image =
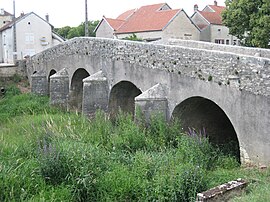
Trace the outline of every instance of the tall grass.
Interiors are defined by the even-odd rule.
[[[37,97],[33,95],[12,93],[0,101],[0,117],[1,121],[0,140],[0,201],[194,201],[197,193],[221,183],[241,177],[247,177],[240,170],[237,162],[234,158],[225,156],[210,144],[207,139],[195,135],[191,136],[183,133],[178,122],[166,123],[160,118],[154,118],[146,129],[143,125],[134,122],[132,116],[120,113],[113,122],[103,112],[97,112],[96,118],[89,120],[78,114],[64,112],[50,108],[46,97]]]

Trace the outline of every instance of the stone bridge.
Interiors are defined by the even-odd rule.
[[[184,129],[194,128],[198,131],[205,130],[211,142],[218,144],[234,143],[232,150],[236,150],[236,156],[244,163],[253,163],[270,164],[270,60],[268,56],[256,54],[257,49],[242,48],[242,54],[235,53],[233,47],[226,51],[201,49],[176,45],[163,45],[106,39],[86,38],[76,38],[45,51],[32,57],[27,65],[28,76],[31,82],[32,92],[41,95],[49,95],[51,104],[63,106],[72,109],[82,110],[83,114],[90,115],[99,109],[114,114],[120,109],[134,114],[139,108],[147,120],[153,114],[160,114],[168,121],[178,117]]]

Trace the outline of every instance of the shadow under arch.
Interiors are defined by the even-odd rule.
[[[83,79],[91,75],[84,69],[82,68],[78,68],[74,73],[71,80],[71,86],[69,94],[69,108],[72,110],[76,110],[81,111],[82,109],[83,90]]]
[[[225,113],[217,104],[210,100],[202,97],[192,97],[185,100],[176,106],[172,114],[172,119],[176,118],[180,120],[184,131],[188,131],[190,128],[194,128],[197,132],[201,132],[205,130],[206,135],[211,143],[218,146],[226,153],[235,156],[240,163],[240,153],[239,142],[234,127]]]
[[[56,70],[52,69],[51,69],[49,73],[48,77],[47,81],[48,79],[48,94],[50,97],[50,77],[56,73]]]
[[[132,83],[128,81],[122,81],[114,85],[110,92],[109,99],[109,113],[113,116],[115,116],[119,111],[120,110],[126,113],[129,113],[133,115],[134,117],[135,105],[135,97],[141,94],[142,93],[140,89],[139,89]]]

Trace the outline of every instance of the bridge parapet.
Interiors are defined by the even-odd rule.
[[[215,82],[221,85],[230,85],[230,77],[234,75],[239,77],[239,89],[266,96],[270,96],[270,59],[224,52],[208,50],[204,50],[185,47],[164,45],[156,45],[145,43],[119,40],[96,38],[76,38],[67,42],[54,47],[32,57],[31,59],[33,66],[41,66],[49,60],[56,60],[61,57],[70,55],[91,56],[97,56],[108,60],[125,62],[138,65],[143,68],[159,69],[176,74],[180,74],[195,78],[209,82]]]
[[[270,49],[257,48],[240,46],[230,45],[212,43],[208,42],[198,41],[187,40],[175,39],[167,39],[169,40],[165,40],[154,42],[154,44],[174,45],[187,47],[199,49],[204,49],[208,50],[219,51],[237,54],[252,56],[258,57],[262,57],[270,59]]]

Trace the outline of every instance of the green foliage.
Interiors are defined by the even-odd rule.
[[[270,0],[262,0],[258,1],[250,0],[235,0],[237,1],[230,0],[226,0],[226,4],[227,8],[222,15],[224,24],[230,29],[230,34],[237,36],[241,41],[244,45],[249,46],[265,48],[269,48],[270,34],[269,36],[270,24]]]
[[[55,32],[64,38],[69,39],[76,37],[86,36],[85,35],[85,22],[84,22],[79,25],[80,26],[74,27],[66,26],[61,28],[57,28],[56,27]],[[97,20],[95,21],[89,21],[88,24],[88,32],[90,37],[95,37],[94,28],[98,25],[99,21]]]
[[[136,34],[133,33],[133,34],[129,36],[124,38],[124,40],[138,41],[143,41],[143,39],[142,38],[138,38]]]
[[[68,39],[68,35],[70,31],[72,28],[69,26],[64,26],[66,27],[59,28],[55,28],[54,31],[61,36],[66,39]]]
[[[58,110],[50,107],[48,101],[48,97],[37,96],[30,94],[20,94],[20,90],[15,86],[12,86],[8,87],[4,98],[0,100],[0,125],[5,122],[9,120],[11,118],[18,116],[27,115],[27,114],[31,115],[35,115],[35,114],[48,112],[55,113],[60,111]]]
[[[6,120],[1,126],[0,135],[0,201],[194,201],[196,194],[209,188],[240,177],[248,178],[250,172],[241,171],[235,159],[221,154],[204,138],[194,133],[190,135],[185,134],[180,130],[181,126],[177,121],[169,124],[164,122],[162,118],[158,116],[153,117],[147,127],[140,123],[135,123],[131,115],[120,113],[113,122],[105,113],[97,112],[95,118],[88,120],[80,115],[76,114],[58,111],[48,106],[48,98],[35,96],[27,94],[20,94],[5,97],[0,103],[0,112],[10,103]]]

